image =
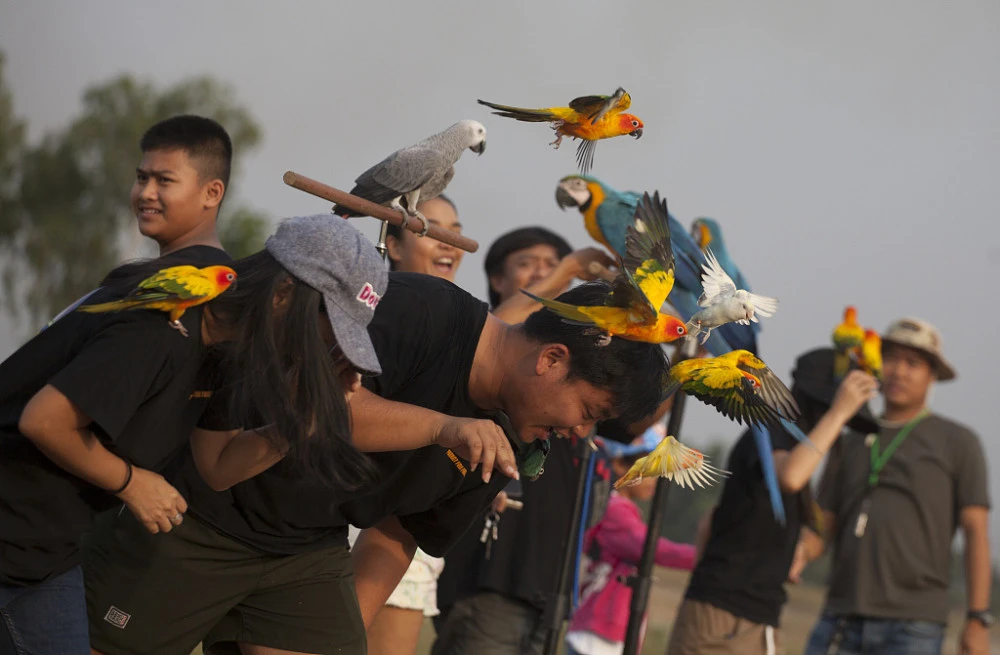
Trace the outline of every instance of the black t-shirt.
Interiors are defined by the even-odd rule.
[[[339,492],[302,479],[291,462],[284,462],[224,492],[213,492],[199,477],[192,462],[187,462],[176,483],[189,500],[190,512],[219,531],[259,551],[276,554],[292,554],[346,542],[347,523],[365,528],[395,514],[425,552],[441,555],[485,509],[508,479],[496,473],[486,486],[477,473],[468,473],[468,464],[444,448],[433,446],[416,450],[371,454],[380,474],[375,481],[357,492]],[[383,370],[381,376],[364,380],[365,387],[386,399],[418,405],[457,417],[484,417],[468,395],[468,382],[475,351],[487,317],[486,305],[447,281],[421,274],[393,273],[368,329]]]
[[[446,557],[446,564],[438,583],[438,606],[443,609],[480,590],[489,590],[522,600],[542,611],[555,593],[565,550],[567,534],[573,517],[569,509],[573,506],[579,474],[579,462],[572,443],[565,439],[554,439],[544,465],[544,473],[535,481],[521,481],[523,510],[506,510],[501,516],[496,540],[490,547],[490,558],[486,559],[486,545],[480,541],[481,525],[467,532]]]
[[[191,335],[186,338],[170,326],[163,312],[138,310],[96,315],[71,311],[45,329],[0,364],[0,583],[23,585],[34,584],[63,573],[78,564],[78,538],[89,529],[94,514],[120,503],[116,498],[59,468],[18,432],[18,422],[26,404],[44,386],[51,383],[93,421],[91,428],[106,447],[143,468],[161,472],[186,442],[208,397],[199,374],[203,350],[200,327],[201,307],[189,309],[181,319]],[[215,248],[197,246],[173,253],[163,266],[185,263],[204,265],[228,261],[228,255]],[[123,296],[129,290],[109,287],[95,291],[85,302],[101,302]]]
[[[798,494],[782,494],[786,515],[786,525],[782,526],[774,518],[753,434],[748,429],[734,447],[727,464],[731,475],[726,481],[720,502],[713,515],[710,535],[703,555],[692,574],[686,598],[711,604],[755,623],[777,626],[781,609],[787,598],[784,586],[797,542],[803,518]],[[771,429],[772,450],[790,450],[797,442],[783,430]]]

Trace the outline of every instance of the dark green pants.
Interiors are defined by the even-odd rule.
[[[312,653],[365,654],[366,638],[355,593],[350,553],[342,546],[287,556],[261,554],[225,536],[189,515],[170,533],[151,535],[126,511],[111,520],[102,520],[84,550],[84,572],[92,647],[109,655],[130,653],[187,655],[203,640],[205,653],[235,653],[238,641],[281,649]]]

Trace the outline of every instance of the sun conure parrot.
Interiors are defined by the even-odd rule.
[[[581,140],[576,157],[579,168],[585,175],[592,167],[597,140],[626,135],[638,138],[642,136],[643,122],[636,116],[625,112],[631,105],[630,95],[620,86],[612,96],[595,95],[579,97],[571,101],[568,107],[553,107],[534,109],[515,107],[488,102],[480,99],[478,103],[496,110],[494,114],[526,122],[550,122],[558,137],[551,144],[557,149],[565,136]]]
[[[703,292],[698,301],[698,305],[703,308],[688,320],[689,339],[695,337],[700,331],[705,330],[704,343],[714,329],[733,322],[747,326],[758,323],[756,314],[770,318],[777,310],[778,302],[776,298],[759,295],[737,287],[733,280],[722,267],[710,248],[705,254],[706,262],[702,279]]]
[[[832,340],[835,348],[833,373],[837,385],[847,375],[851,366],[851,351],[861,346],[864,339],[864,330],[857,320],[857,309],[853,306],[849,306],[844,309],[843,321],[836,326],[832,334]]]
[[[701,452],[683,445],[672,436],[666,436],[649,455],[639,458],[626,473],[614,483],[614,488],[618,489],[638,484],[645,478],[662,477],[675,482],[682,487],[694,488],[696,483],[699,487],[711,486],[721,477],[726,477],[729,473],[709,465],[707,459]]]
[[[76,310],[88,313],[100,313],[139,309],[157,310],[169,313],[169,324],[187,338],[188,332],[179,319],[188,308],[210,301],[229,288],[238,276],[234,270],[225,266],[211,266],[200,269],[194,266],[184,265],[164,269],[145,279],[122,299],[97,304],[80,306]]]
[[[859,368],[873,376],[881,382],[882,380],[882,366],[881,339],[879,334],[875,330],[869,329],[865,329],[862,344],[855,351]]]
[[[612,336],[651,343],[668,343],[685,336],[687,332],[683,320],[659,311],[674,285],[674,263],[667,220],[667,206],[656,191],[651,199],[646,193],[636,207],[633,222],[628,228],[624,258],[619,257],[619,273],[613,284],[605,305],[597,306],[575,306],[557,301],[540,298],[522,289],[521,291],[547,308],[570,322],[593,326],[606,335],[602,342],[606,345]]]
[[[640,197],[636,192],[621,192],[590,176],[570,175],[562,179],[556,189],[556,201],[560,208],[576,206],[584,217],[584,225],[591,237],[620,256],[624,256],[625,235]],[[668,223],[675,262],[676,283],[667,299],[685,322],[701,309],[697,302],[703,290],[701,281],[702,267],[706,259],[685,228],[672,216],[668,215]],[[737,325],[728,325],[714,331],[704,345],[711,355],[720,355],[736,348],[756,351],[756,340],[751,329]]]
[[[801,412],[790,391],[762,360],[746,350],[736,350],[719,357],[681,360],[672,366],[664,380],[663,399],[667,398],[679,389],[716,408],[721,414],[741,424],[781,427],[801,442],[810,443],[807,436],[794,424]]]

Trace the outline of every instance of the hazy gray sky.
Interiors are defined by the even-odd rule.
[[[578,248],[590,244],[577,211],[559,212],[553,197],[556,181],[574,170],[574,143],[552,152],[548,128],[492,117],[475,98],[525,106],[563,104],[573,97],[625,87],[646,127],[643,138],[606,141],[598,146],[594,174],[619,189],[660,190],[682,223],[704,214],[721,220],[733,255],[756,290],[781,298],[778,315],[765,320],[761,354],[785,379],[797,353],[826,344],[845,304],[857,304],[862,322],[881,330],[894,318],[910,313],[937,323],[960,378],[937,389],[932,408],[971,426],[984,441],[994,471],[1000,469],[1000,446],[989,418],[998,392],[996,346],[990,336],[1000,320],[1000,308],[983,292],[1000,271],[1000,229],[996,223],[1000,152],[1000,6],[993,0],[941,3],[929,0],[824,3],[766,2],[659,3],[634,1],[557,3],[473,2],[322,3],[174,2],[168,4],[52,1],[0,3],[0,47],[5,51],[16,110],[29,121],[32,139],[64,125],[78,110],[83,88],[127,72],[164,85],[205,73],[230,83],[264,128],[264,146],[249,156],[237,189],[242,198],[276,218],[328,211],[329,204],[282,185],[281,175],[290,169],[348,190],[357,174],[387,154],[465,118],[480,119],[490,131],[486,155],[464,154],[450,189],[467,231],[483,248],[463,261],[457,282],[484,298],[483,254],[498,233],[533,223],[560,231]],[[691,403],[682,437],[735,437],[740,430],[699,403]],[[0,356],[8,355],[18,342],[3,328]],[[993,551],[1000,551],[1000,518],[992,518]],[[1000,498],[1000,477],[993,476],[992,498]],[[373,236],[373,219],[359,219]]]

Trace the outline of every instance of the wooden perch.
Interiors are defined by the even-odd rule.
[[[287,171],[282,178],[287,185],[313,195],[383,221],[395,226],[402,225],[402,215],[397,211],[353,195],[291,171]],[[467,252],[474,253],[480,246],[476,241],[436,225],[430,224],[427,237],[446,243]],[[419,233],[423,226],[419,219],[411,219],[405,227],[412,232]]]

